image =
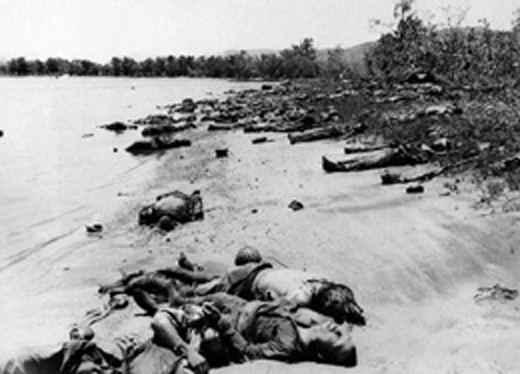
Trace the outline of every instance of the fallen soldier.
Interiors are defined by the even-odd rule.
[[[415,165],[427,162],[427,158],[417,152],[413,152],[409,149],[403,146],[393,148],[387,148],[371,152],[366,155],[344,160],[333,161],[322,155],[322,166],[325,171],[330,172],[341,172],[360,171],[395,166]]]
[[[36,349],[28,349],[5,361],[0,360],[0,374],[127,374],[206,374],[208,370],[207,362],[198,352],[193,344],[186,343],[180,337],[176,344],[184,346],[183,353],[175,352],[156,343],[153,338],[142,341],[138,337],[130,336],[118,338],[108,341],[97,341],[94,337],[94,332],[90,328],[82,329],[74,328],[70,335],[70,340],[62,344],[40,347]]]
[[[157,196],[155,202],[142,208],[139,212],[139,224],[144,225],[153,225],[157,224],[162,228],[167,228],[169,224],[173,228],[176,224],[189,222],[203,219],[204,215],[202,198],[199,190],[195,190],[190,196],[180,191],[176,190]]]
[[[262,261],[261,256],[255,248],[246,247],[238,251],[235,261],[236,267],[230,269],[219,277],[212,276],[188,266],[163,269],[154,272],[137,274],[133,277],[101,288],[100,292],[107,293],[126,293],[134,297],[137,304],[150,314],[154,314],[160,307],[173,302],[172,297],[177,290],[184,296],[197,295],[206,295],[218,292],[223,292],[240,297],[247,300],[261,300],[265,301],[284,300],[296,305],[306,307],[333,318],[339,323],[346,322],[358,325],[366,325],[363,309],[356,302],[353,291],[347,286],[310,273],[298,270],[283,268],[274,268],[270,263]],[[181,256],[181,263],[191,263],[186,258]]]
[[[333,318],[339,323],[346,322],[359,325],[365,325],[366,321],[361,307],[357,304],[353,291],[346,285],[334,282],[323,277],[300,270],[284,268],[274,268],[270,263],[262,261],[261,254],[253,247],[244,247],[238,251],[235,260],[236,267],[229,270],[222,276],[206,283],[200,284],[195,288],[194,293],[198,295],[203,295],[216,292],[224,292],[235,295],[247,300],[257,300],[270,301],[282,299],[296,305],[310,308],[318,312]],[[193,281],[197,282],[198,275],[195,271]]]
[[[216,362],[218,366],[233,362],[242,362],[246,360],[268,359],[292,362],[312,361],[320,363],[351,367],[356,365],[357,361],[356,349],[351,340],[351,327],[346,324],[338,324],[331,318],[302,307],[296,307],[284,302],[269,302],[253,301],[249,302],[238,297],[222,293],[190,298],[188,302],[197,305],[203,305],[203,320],[206,324],[205,331],[200,332],[206,340],[202,340],[199,347],[201,354],[207,358],[210,363]],[[179,344],[179,320],[178,309],[165,308],[158,311],[155,316],[152,325],[155,341],[160,345],[176,351],[184,349],[185,343]],[[210,342],[209,349],[203,343]]]
[[[113,355],[114,352],[107,352],[99,348],[93,340],[94,332],[89,328],[82,330],[75,328],[70,332],[70,340],[62,344],[53,345],[41,347],[37,349],[27,349],[12,358],[0,363],[0,374],[72,374],[111,373],[110,369],[121,367],[123,360],[122,356],[117,354]]]

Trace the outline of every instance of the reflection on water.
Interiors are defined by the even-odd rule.
[[[156,107],[181,101],[184,97],[201,98],[210,94],[219,95],[230,89],[255,86],[259,84],[202,79],[139,79],[117,78],[65,78],[0,78],[0,129],[5,132],[0,142],[0,260],[61,237],[75,228],[79,227],[96,212],[102,211],[108,196],[116,196],[118,190],[136,186],[152,171],[157,161],[153,158],[135,158],[122,150],[140,136],[138,131],[131,131],[118,135],[97,127],[115,121],[127,121],[148,115],[157,111]]]

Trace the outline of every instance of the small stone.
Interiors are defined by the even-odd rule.
[[[216,156],[217,158],[221,158],[228,157],[228,149],[226,148],[222,149],[217,149],[216,152]]]
[[[252,144],[259,144],[267,142],[267,137],[258,137],[260,138],[256,138],[252,140]]]
[[[423,193],[424,191],[424,187],[421,185],[411,185],[413,186],[409,186],[406,190],[406,193],[411,194]]]
[[[102,232],[103,228],[103,226],[99,223],[93,223],[95,224],[87,225],[86,227],[86,231],[89,233],[97,233]]]
[[[287,206],[294,211],[298,211],[299,210],[304,209],[304,205],[299,201],[298,200],[294,200]]]

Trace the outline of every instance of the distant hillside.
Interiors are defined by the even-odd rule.
[[[342,49],[343,53],[343,61],[347,64],[351,66],[353,70],[361,74],[367,73],[367,68],[365,62],[365,55],[369,52],[375,47],[377,42],[367,42],[351,47]],[[325,62],[327,58],[329,52],[333,50],[333,49],[318,50],[318,60]]]
[[[280,50],[272,49],[249,49],[244,51],[251,56],[255,56],[267,55],[276,54],[280,53]],[[226,56],[238,54],[242,52],[244,50],[227,50],[222,53],[222,55]]]
[[[347,48],[342,48],[343,52],[343,61],[350,66],[357,72],[363,74],[367,71],[365,63],[365,54],[373,49],[377,42],[368,42]],[[271,49],[253,49],[244,51],[251,56],[260,56],[264,54],[268,55],[271,54],[279,54],[281,50]],[[334,49],[322,49],[317,51],[318,62],[326,62],[329,50],[330,52]],[[221,54],[225,56],[241,53],[241,50],[227,50]]]

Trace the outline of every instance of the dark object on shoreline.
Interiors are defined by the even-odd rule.
[[[235,256],[234,262],[236,266],[241,266],[250,263],[262,263],[263,259],[260,253],[256,248],[247,245],[241,248],[240,248]]]
[[[429,72],[419,71],[414,71],[416,72],[412,72],[405,78],[405,83],[412,84],[424,84],[429,83],[433,84],[438,82],[438,80],[433,74]]]
[[[284,132],[288,130],[288,129],[276,124],[268,123],[262,123],[260,124],[251,124],[244,126],[244,133],[250,133],[269,132]]]
[[[110,131],[113,131],[117,133],[120,133],[127,130],[133,130],[137,129],[137,125],[128,125],[121,122],[113,122],[113,123],[100,126],[100,127]]]
[[[2,130],[0,130],[0,137],[3,137],[4,135],[4,131]]]
[[[149,136],[157,136],[165,134],[168,134],[176,132],[184,131],[184,130],[196,128],[194,124],[190,122],[185,122],[187,123],[176,125],[169,124],[163,125],[151,125],[147,127],[142,130],[142,136],[146,137]]]
[[[346,133],[338,127],[334,126],[330,126],[323,128],[317,128],[295,133],[288,134],[289,143],[294,144],[302,142],[308,142],[317,140],[321,140],[331,138],[336,138]]]
[[[294,200],[287,206],[294,211],[298,211],[299,210],[304,209],[304,205],[299,201],[298,200]]]
[[[273,86],[269,84],[263,84],[261,87],[262,90],[265,91],[272,90],[273,88]]]
[[[165,215],[159,219],[157,226],[162,230],[167,232],[171,231],[175,228],[176,224],[175,223],[169,216]]]
[[[260,137],[252,140],[252,144],[260,144],[268,142],[272,142],[272,140],[271,140],[266,137]]]
[[[177,111],[181,112],[182,113],[193,113],[197,107],[197,105],[192,98],[184,98],[182,102],[180,107]]]
[[[134,121],[135,124],[144,125],[165,125],[175,123],[174,119],[170,116],[165,114],[152,114],[142,118],[138,119]]]
[[[349,144],[351,145],[346,145],[344,148],[344,153],[346,154],[359,153],[363,153],[375,151],[387,148],[390,146],[386,145],[372,146],[361,144]]]
[[[228,157],[228,149],[226,148],[222,148],[224,149],[218,149],[215,151],[217,159],[218,158],[223,158]]]
[[[391,148],[387,148],[371,152],[366,155],[355,158],[351,158],[346,160],[333,161],[323,155],[322,160],[322,166],[325,171],[330,172],[343,172],[360,171],[379,168],[395,166],[415,165],[423,163],[427,161],[420,153],[417,153],[402,147]]]
[[[191,146],[191,141],[187,139],[173,139],[166,137],[157,137],[150,140],[137,141],[133,143],[133,144],[126,148],[126,151],[135,155],[142,154],[149,154],[158,151],[174,148],[178,148],[182,147]]]
[[[214,123],[213,123],[208,126],[208,131],[228,131],[237,129],[241,127],[243,126],[240,124],[234,123],[228,124]]]
[[[158,224],[160,228],[169,231],[178,223],[185,223],[198,220],[202,220],[204,217],[202,197],[199,190],[195,190],[190,196],[180,191],[176,190],[171,192],[157,196],[156,201],[152,204],[143,207],[139,212],[139,224],[144,225],[154,225]]]
[[[475,302],[479,304],[485,302],[497,302],[504,303],[516,299],[518,295],[518,291],[513,289],[509,289],[505,287],[500,286],[499,284],[495,284],[494,286],[490,287],[478,287],[477,293],[474,297]]]
[[[385,170],[381,176],[382,184],[384,185],[388,185],[400,183],[403,183],[403,179],[401,175],[397,173],[392,173],[387,170]]]
[[[93,223],[95,224],[87,225],[86,228],[87,233],[98,233],[102,232],[103,228],[103,226],[102,225],[98,223]]]
[[[424,191],[424,186],[420,185],[413,185],[406,188],[406,193],[410,194],[414,194],[423,193]]]

